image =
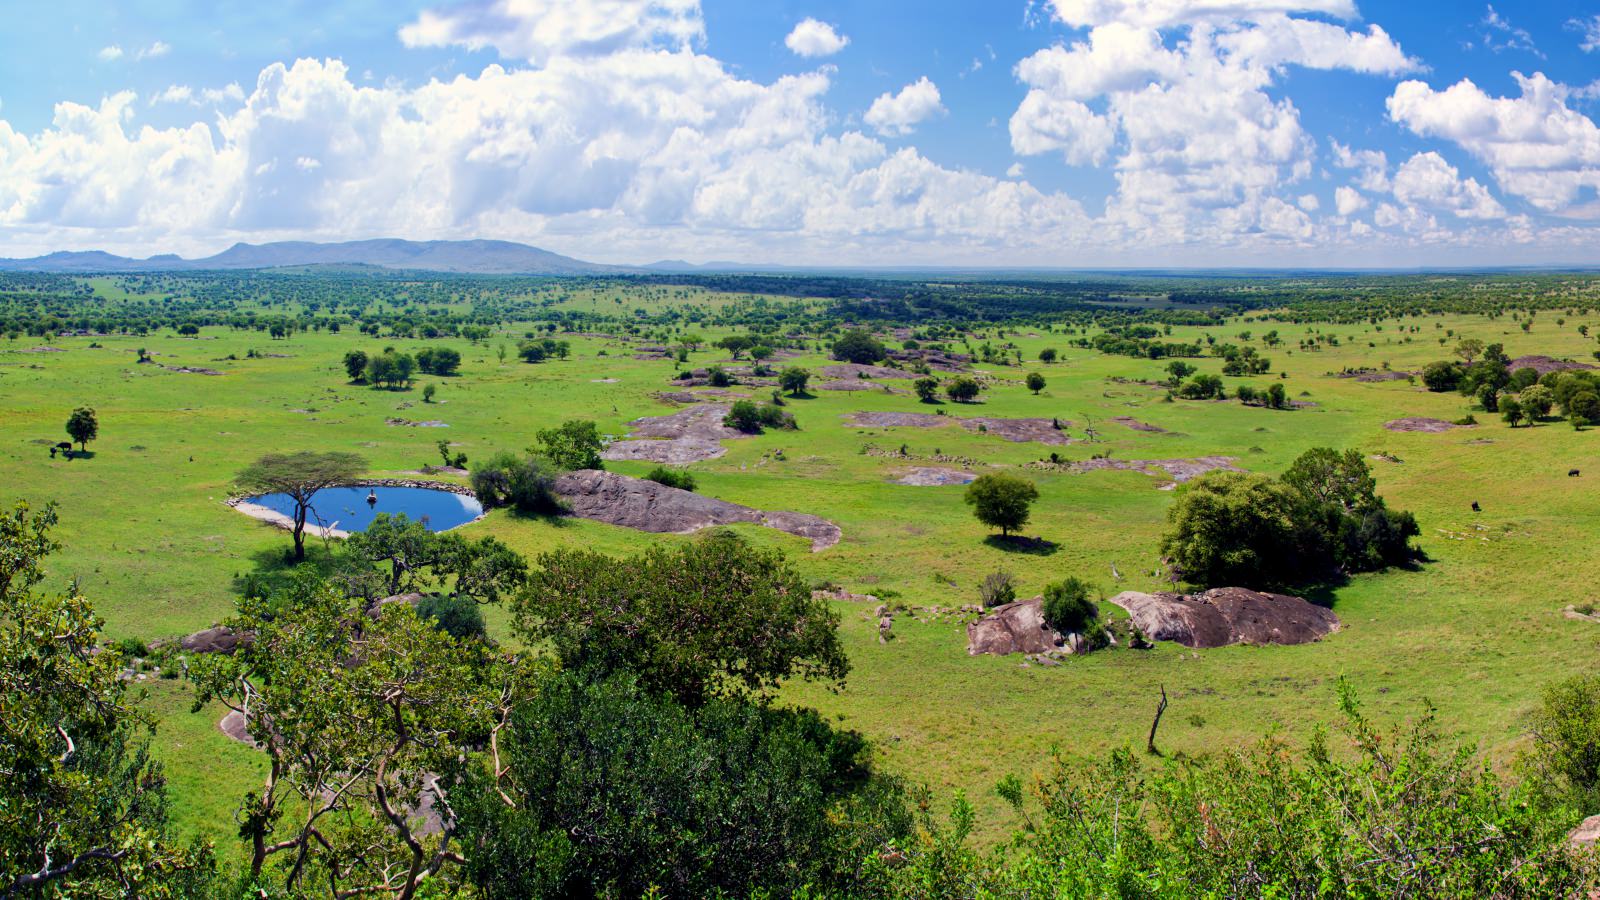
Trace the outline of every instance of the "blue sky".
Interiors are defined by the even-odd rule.
[[[1600,262],[1600,4],[1356,3],[1351,0],[856,0],[384,0],[245,2],[62,0],[8,13],[0,43],[0,256],[97,247],[135,255],[213,252],[237,240],[485,237],[521,240],[580,257],[618,263],[668,258],[821,264],[1381,266]]]

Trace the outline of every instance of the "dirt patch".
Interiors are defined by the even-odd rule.
[[[50,346],[42,346],[38,347],[27,348],[15,351],[21,353],[57,353],[68,352],[64,349]]]
[[[1171,479],[1164,489],[1195,479],[1211,471],[1221,470],[1239,472],[1245,471],[1233,465],[1235,458],[1221,455],[1187,459],[1141,460],[1128,460],[1105,458],[1087,460],[1069,463],[1064,468],[1071,473],[1079,474],[1097,471],[1136,471],[1153,477]]]
[[[1522,368],[1533,368],[1542,376],[1554,371],[1579,370],[1593,370],[1597,366],[1568,360],[1562,360],[1540,355],[1530,355],[1517,358],[1510,362],[1508,367],[1512,373]]]
[[[747,434],[721,424],[732,405],[716,403],[689,407],[665,416],[645,417],[629,422],[631,430],[629,439],[613,442],[601,454],[603,459],[616,461],[627,460],[646,461],[677,465],[718,458],[726,453],[721,441],[751,437]]]
[[[160,366],[163,370],[176,373],[185,374],[195,374],[207,376],[222,376],[224,373],[220,371],[208,368],[183,366]]]
[[[428,428],[443,428],[450,427],[445,423],[437,420],[423,421],[418,422],[396,417],[386,418],[385,423],[390,426],[395,427]]]
[[[1012,442],[1035,442],[1050,445],[1065,445],[1073,442],[1064,431],[1055,427],[1056,420],[1044,418],[1029,418],[1009,419],[985,417],[976,417],[960,420],[963,427],[970,431],[992,434]],[[1060,419],[1063,429],[1071,424]]]
[[[953,424],[958,420],[951,417],[925,413],[881,412],[856,412],[845,416],[848,425],[859,427],[879,427],[883,428],[908,427],[930,428]]]
[[[1401,371],[1381,371],[1365,373],[1356,376],[1356,381],[1364,383],[1376,383],[1407,380],[1415,377],[1416,373]]]
[[[1121,416],[1117,417],[1113,417],[1111,421],[1138,432],[1155,433],[1166,433],[1167,430],[1155,425],[1139,421],[1129,416]]]
[[[1221,588],[1195,594],[1123,592],[1109,601],[1126,610],[1137,627],[1150,639],[1173,641],[1192,648],[1212,648],[1235,644],[1300,644],[1315,641],[1340,628],[1340,622],[1332,612],[1298,597],[1253,591],[1241,588]]]
[[[896,484],[910,486],[943,486],[971,484],[978,477],[973,473],[959,470],[935,467],[916,467],[905,472],[892,481]]]
[[[710,527],[743,523],[761,525],[811,540],[813,552],[818,552],[838,543],[842,535],[838,526],[816,516],[790,512],[766,512],[639,479],[603,471],[581,470],[564,474],[557,479],[556,490],[578,517],[653,533],[689,533]]]
[[[825,377],[839,379],[909,379],[917,377],[914,373],[881,366],[850,363],[823,366],[821,372]]]
[[[1406,417],[1386,422],[1383,427],[1389,431],[1406,433],[1444,433],[1456,428],[1469,426],[1458,426],[1453,423],[1443,420],[1424,417]]]

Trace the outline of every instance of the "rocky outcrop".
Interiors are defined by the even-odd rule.
[[[568,505],[574,516],[653,533],[689,533],[710,527],[743,523],[760,525],[803,537],[811,541],[814,553],[838,543],[842,535],[839,527],[817,516],[791,512],[768,512],[723,501],[649,481],[597,470],[581,470],[563,474],[556,480],[555,491]]]
[[[1123,592],[1109,601],[1127,611],[1134,625],[1150,640],[1171,641],[1193,648],[1210,648],[1236,644],[1299,644],[1314,641],[1341,628],[1338,618],[1330,611],[1298,597],[1233,588],[1219,588],[1196,594]]]
[[[1061,635],[1046,623],[1042,611],[1042,597],[1017,601],[995,607],[987,614],[967,626],[969,655],[1007,655],[1020,653],[1031,656],[1072,654],[1079,655],[1087,653],[1092,649],[1088,641],[1080,634]]]
[[[253,639],[253,633],[239,634],[229,627],[219,625],[185,636],[179,640],[179,646],[184,652],[202,654],[231,654],[242,644],[249,644]]]

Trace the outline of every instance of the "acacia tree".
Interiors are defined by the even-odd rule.
[[[461,642],[422,618],[407,604],[393,602],[369,614],[322,581],[305,575],[274,601],[246,599],[228,627],[254,636],[233,654],[202,656],[192,665],[196,708],[215,700],[244,717],[250,735],[268,757],[268,773],[261,788],[246,795],[237,814],[240,836],[249,842],[249,876],[255,881],[279,882],[293,896],[327,887],[333,897],[384,896],[409,900],[428,879],[448,878],[463,859],[454,846],[457,823],[451,792],[465,774],[468,756],[508,713],[516,694],[515,663],[492,654],[480,641]]]
[[[0,745],[0,897],[29,896],[178,898],[192,896],[209,869],[209,850],[201,845],[181,849],[166,822],[164,772],[148,753],[149,722],[132,706],[122,674],[126,662],[114,648],[99,651],[101,622],[75,585],[64,595],[42,595],[32,590],[45,578],[40,563],[60,546],[47,535],[58,521],[53,506],[35,514],[20,503],[9,513],[0,515]]]
[[[981,476],[969,485],[964,496],[965,502],[974,508],[974,515],[984,524],[1001,529],[1003,537],[1024,526],[1030,517],[1031,505],[1039,496],[1037,488],[1032,482],[1018,476],[1002,473],[993,473]]]
[[[80,407],[72,412],[66,424],[66,431],[73,441],[79,443],[81,451],[86,452],[87,443],[96,439],[98,434],[98,423],[96,413],[92,408]]]
[[[238,474],[235,484],[240,491],[251,494],[281,493],[291,498],[296,506],[291,522],[294,547],[293,559],[297,562],[305,560],[304,535],[307,515],[314,495],[320,490],[347,484],[360,476],[366,469],[366,461],[356,453],[300,451],[287,454],[267,454]]]

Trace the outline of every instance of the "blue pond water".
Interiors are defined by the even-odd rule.
[[[423,521],[431,531],[440,532],[472,521],[484,513],[481,504],[474,498],[442,490],[411,487],[340,487],[324,489],[314,494],[307,523],[351,533],[365,531],[378,513],[403,514],[413,520]],[[294,501],[285,494],[269,494],[250,500],[256,504],[292,517],[295,509]],[[376,504],[368,504],[369,491],[377,496]]]

